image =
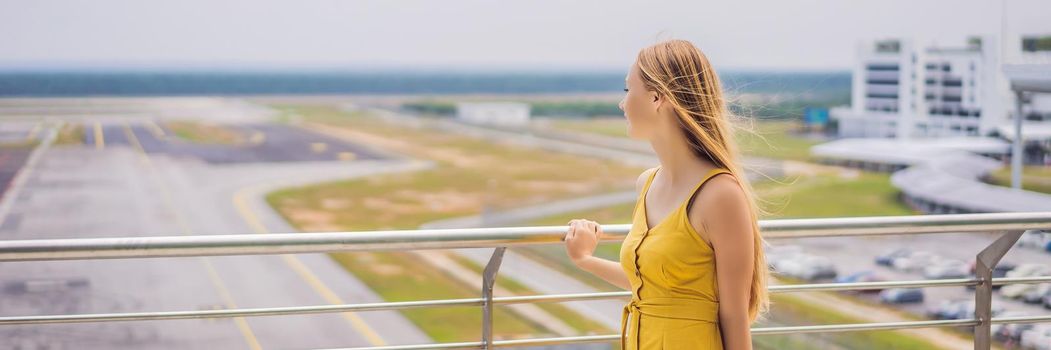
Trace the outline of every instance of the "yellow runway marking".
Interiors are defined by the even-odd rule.
[[[94,136],[96,149],[100,150],[105,148],[105,144],[104,137],[102,127],[100,122],[95,122],[94,127]]]
[[[35,139],[42,127],[42,123],[38,123],[34,125],[34,126],[27,135],[26,140],[31,140]],[[63,127],[60,123],[59,128]]]
[[[327,148],[327,144],[326,143],[318,142],[313,142],[315,143],[311,143],[310,147],[313,152],[318,153],[324,152]]]
[[[348,161],[356,159],[356,155],[352,152],[340,152],[336,155],[338,159],[344,161]]]
[[[161,139],[165,139],[167,135],[161,127],[154,122],[155,121],[149,120],[145,124],[155,138]]]
[[[181,212],[175,209],[174,201],[171,195],[171,192],[157,174],[157,171],[152,162],[139,141],[132,131],[129,125],[126,122],[123,127],[126,136],[141,158],[143,162],[147,164],[151,171],[152,177],[161,190],[161,197],[170,210],[175,216],[176,221],[183,235],[190,235],[189,227]],[[205,267],[208,273],[210,281],[218,291],[227,308],[234,309],[238,307],[222,280],[215,269],[209,258],[202,256],[201,260]],[[261,350],[262,347],[244,317],[235,317],[234,320],[236,325],[251,349],[256,350]],[[98,125],[96,122],[96,130],[99,130]]]
[[[265,133],[257,131],[250,136],[249,142],[253,144],[260,144],[264,142],[266,138]]]
[[[331,304],[348,304],[322,281],[304,264],[295,256],[295,255],[285,254],[281,258],[297,273],[320,295]],[[245,197],[251,188],[244,188],[234,194],[233,203],[238,212],[255,233],[262,234],[271,233],[248,205]],[[345,312],[340,314],[374,346],[383,346],[388,344],[359,316],[351,312]]]

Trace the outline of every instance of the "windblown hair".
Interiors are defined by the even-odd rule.
[[[688,141],[690,147],[696,155],[728,170],[737,178],[748,200],[754,239],[754,271],[750,290],[749,319],[755,321],[769,309],[767,285],[769,270],[763,250],[764,243],[758,223],[759,207],[754,191],[746,180],[742,168],[738,164],[739,157],[733,133],[731,118],[735,117],[729,109],[725,100],[719,78],[706,56],[694,44],[684,40],[669,40],[644,48],[638,53],[637,62],[643,79],[648,89],[666,97],[675,112],[678,122]]]

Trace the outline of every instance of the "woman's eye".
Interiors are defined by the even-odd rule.
[[[624,88],[623,90],[624,92],[628,92],[630,90],[628,88]]]

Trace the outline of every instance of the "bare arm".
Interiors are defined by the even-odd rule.
[[[593,274],[614,285],[626,290],[630,290],[630,284],[619,262],[612,261],[592,256],[590,256],[585,259],[574,262],[578,267]]]
[[[576,266],[597,276],[611,284],[627,290],[631,289],[630,283],[620,263],[593,256],[594,250],[599,238],[603,236],[600,224],[588,220],[576,219],[569,222],[570,227],[566,237],[566,245],[567,253]],[[641,193],[642,188],[649,175],[656,168],[651,168],[641,174],[637,180],[636,187],[637,193]]]
[[[703,229],[714,249],[719,302],[719,321],[725,350],[752,350],[750,330],[751,321],[748,314],[752,279],[754,271],[754,240],[749,206],[743,192],[733,178],[728,176],[718,176],[710,181],[709,190],[694,200],[702,202],[694,206],[704,208],[699,221]]]

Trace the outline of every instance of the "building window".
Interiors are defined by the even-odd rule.
[[[898,71],[900,67],[896,64],[869,64],[866,68],[871,71]]]
[[[877,93],[871,92],[866,95],[866,96],[870,98],[882,98],[897,99],[899,94],[895,93]]]

